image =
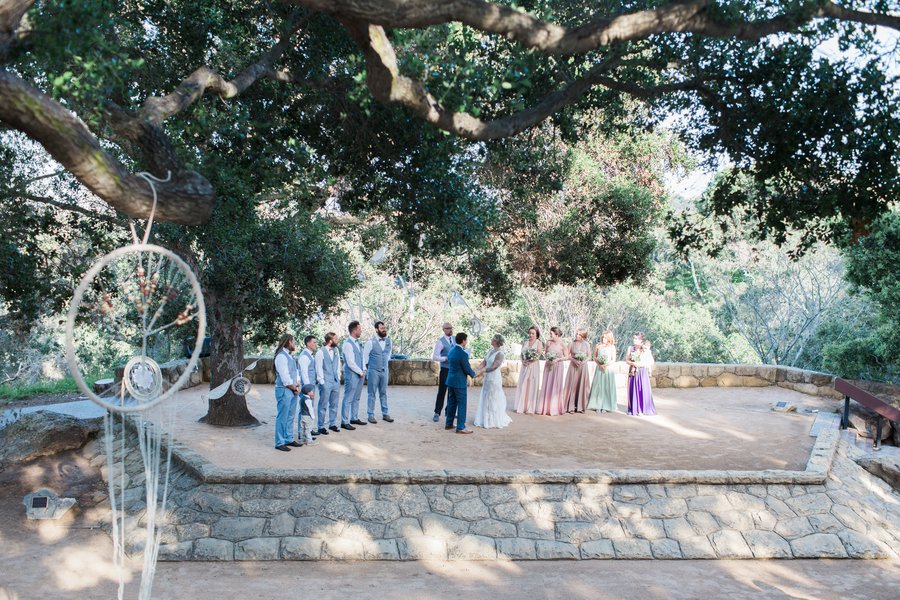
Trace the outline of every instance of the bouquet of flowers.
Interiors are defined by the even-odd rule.
[[[635,363],[639,363],[641,358],[641,352],[638,350],[634,350],[631,354],[631,361]]]
[[[576,353],[575,352],[574,357],[576,361],[583,362],[587,359],[587,355],[584,353]]]
[[[606,355],[600,354],[597,357],[597,361],[601,366],[605,366],[607,363]]]
[[[557,354],[554,352],[549,352],[545,354],[545,359],[549,362],[554,362],[557,358]]]
[[[522,358],[524,361],[531,362],[538,360],[539,356],[537,350],[529,348],[529,349],[524,350],[522,354]]]

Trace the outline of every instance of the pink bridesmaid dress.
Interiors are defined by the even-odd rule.
[[[523,361],[520,372],[515,398],[515,412],[521,414],[534,414],[539,407],[540,397],[540,361],[536,360],[527,365]],[[528,349],[534,349],[539,355],[543,350],[542,343],[538,339],[533,346],[529,346],[527,342],[523,345],[523,352]]]
[[[549,342],[545,349],[545,354],[552,352],[556,354],[557,360],[545,362],[541,395],[541,404],[538,414],[556,416],[566,413],[566,406],[563,404],[565,400],[563,392],[565,365],[561,359],[565,357],[565,348],[560,342]]]

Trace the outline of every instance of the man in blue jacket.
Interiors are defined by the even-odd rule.
[[[469,356],[465,350],[467,343],[467,334],[460,332],[455,337],[456,344],[450,351],[448,358],[448,370],[446,382],[448,393],[446,409],[446,430],[454,430],[454,418],[456,422],[456,434],[469,434],[473,432],[465,428],[467,405],[467,375],[475,378],[480,373],[473,370],[469,362]]]

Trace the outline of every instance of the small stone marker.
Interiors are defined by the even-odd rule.
[[[778,412],[796,412],[796,405],[786,401],[779,401],[771,405],[771,410]]]
[[[29,520],[59,519],[76,504],[75,498],[61,498],[49,489],[41,489],[24,496],[23,503],[26,508],[26,515]]]

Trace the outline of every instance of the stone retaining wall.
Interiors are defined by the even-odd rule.
[[[843,398],[833,387],[835,375],[787,367],[764,365],[678,363],[660,362],[654,366],[651,377],[651,385],[661,388],[722,387],[756,387],[779,386],[810,395],[837,398]],[[433,386],[438,385],[439,367],[436,362],[424,359],[390,360],[389,381],[390,385]],[[273,384],[275,380],[271,356],[249,356],[244,359],[245,367],[256,361],[256,368],[243,374],[256,384]],[[515,387],[519,377],[520,361],[508,361],[501,369],[504,387]],[[166,381],[171,384],[180,376],[187,364],[187,360],[175,360],[161,365]],[[886,384],[867,384],[863,381],[862,386],[877,386],[873,391],[888,400],[900,398],[900,387]],[[190,379],[190,387],[210,380],[209,358],[203,358],[199,372]],[[617,363],[611,367],[615,372],[623,374],[627,372],[627,366],[623,363]],[[116,370],[116,381],[120,381],[122,376],[122,366]],[[483,378],[479,377],[474,382],[474,386],[480,386]],[[470,362],[475,369],[481,360],[474,360]]]
[[[637,471],[382,471],[222,470],[175,446],[168,512],[162,516],[160,560],[448,560],[644,558],[897,558],[900,554],[900,498],[883,482],[862,470],[845,455],[854,448],[839,444],[837,430],[821,432],[805,472]],[[140,453],[130,432],[125,455],[107,476],[117,482],[124,467],[127,551],[141,552],[144,507]],[[85,453],[97,467],[105,464],[102,440],[87,445]]]

